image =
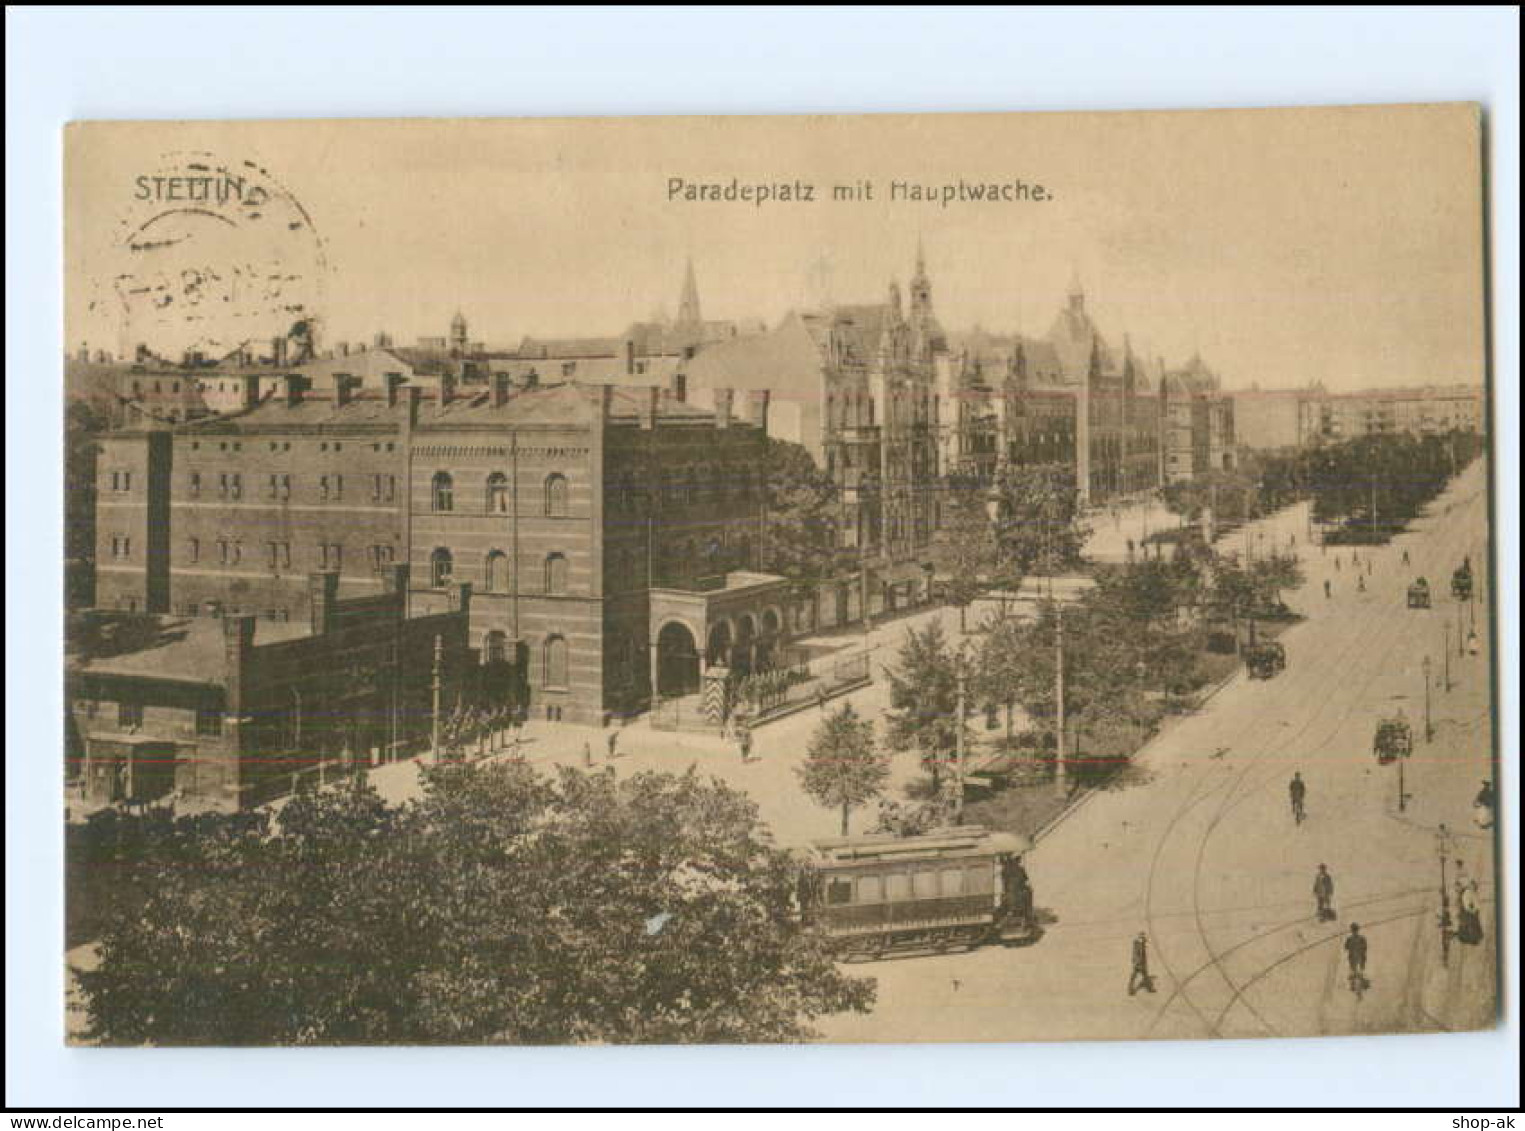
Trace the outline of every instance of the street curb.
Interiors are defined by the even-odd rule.
[[[1083,806],[1086,801],[1103,790],[1091,786],[1078,795],[1044,825],[1030,836],[1035,849],[1043,839]],[[1242,667],[1236,667],[1209,690],[1196,704],[1193,713],[1205,706],[1222,690],[1242,674]],[[1137,757],[1169,732],[1170,726],[1165,726],[1129,756],[1128,762],[1131,766]]]

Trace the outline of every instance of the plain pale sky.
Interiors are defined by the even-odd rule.
[[[66,137],[66,343],[122,351],[129,338],[166,334],[161,350],[185,347],[162,318],[149,330],[123,330],[118,304],[101,298],[122,261],[121,238],[147,215],[135,178],[175,167],[176,155],[196,150],[264,167],[301,207],[321,241],[326,268],[315,295],[326,345],[389,330],[399,345],[444,333],[456,308],[467,314],[473,339],[510,346],[523,335],[610,335],[659,308],[675,313],[685,258],[692,256],[706,318],[762,318],[771,323],[812,296],[812,267],[830,262],[830,294],[839,302],[881,301],[892,278],[905,287],[922,239],[939,315],[949,329],[1045,332],[1076,272],[1104,333],[1175,363],[1198,349],[1231,386],[1291,387],[1319,379],[1332,389],[1484,379],[1480,133],[1475,107],[1451,106],[1164,113],[235,123],[106,123],[72,127]],[[887,200],[891,180],[938,186],[959,181],[1042,184],[1052,201],[930,204]],[[812,182],[814,203],[670,202],[670,177],[708,183]],[[215,223],[186,236],[198,256],[235,255]],[[830,186],[868,179],[878,188],[874,203],[833,203]],[[312,243],[293,235],[288,252],[311,275]]]

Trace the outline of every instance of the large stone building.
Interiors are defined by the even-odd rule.
[[[1126,335],[1120,351],[1109,344],[1086,307],[1084,291],[1076,279],[1045,337],[972,335],[961,344],[955,364],[949,369],[941,401],[946,408],[941,435],[946,471],[988,481],[1002,469],[1059,464],[1071,467],[1084,505],[1095,505],[1154,489],[1161,482],[1163,438],[1160,401],[1156,394],[1158,369],[1135,354]]]
[[[324,771],[394,760],[428,743],[433,721],[433,682],[438,677],[443,703],[452,703],[469,674],[467,586],[451,594],[451,608],[435,614],[407,616],[407,566],[396,566],[381,591],[371,596],[340,599],[336,572],[316,573],[300,579],[309,594],[307,618],[285,623],[258,622],[252,615],[118,619],[98,615],[94,646],[70,658],[65,671],[70,714],[70,771],[86,804],[156,801],[172,795],[191,808],[236,809],[269,799]]]
[[[1214,471],[1232,470],[1237,461],[1235,430],[1234,399],[1223,392],[1218,375],[1195,353],[1185,366],[1165,372],[1160,382],[1160,400],[1163,425],[1162,443],[1163,477],[1165,482],[1178,482],[1200,477]]]
[[[907,298],[891,283],[886,301],[791,313],[772,331],[707,345],[680,369],[680,380],[694,404],[707,403],[717,389],[771,390],[774,398],[769,418],[769,435],[801,444],[827,473],[837,492],[836,546],[856,562],[856,573],[828,585],[822,616],[824,623],[836,624],[921,602],[931,593],[928,554],[936,527],[939,472],[937,416],[938,372],[947,362],[947,338],[937,319],[924,257],[919,251]]]
[[[524,387],[498,373],[486,389],[464,390],[448,380],[429,392],[393,379],[383,390],[360,390],[340,379],[324,390],[293,374],[279,388],[234,413],[165,429],[124,431],[101,438],[97,605],[110,608],[182,615],[255,615],[274,623],[303,620],[309,613],[308,572],[332,571],[344,596],[372,595],[382,590],[395,563],[411,565],[413,609],[436,610],[461,581],[472,585],[470,640],[486,663],[502,666],[504,692],[545,717],[589,720],[642,707],[653,695],[692,691],[708,663],[748,668],[779,643],[787,625],[771,581],[753,573],[762,537],[767,392],[736,398],[719,390],[709,410],[688,405],[665,389],[563,384]]]
[[[1340,394],[1322,392],[1302,398],[1299,405],[1299,441],[1306,445],[1334,442],[1369,435],[1404,433],[1415,435],[1438,434],[1453,431],[1481,433],[1486,430],[1485,390],[1480,384],[1376,389]]]

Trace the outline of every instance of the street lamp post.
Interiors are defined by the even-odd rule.
[[[1453,840],[1445,824],[1441,823],[1436,830],[1436,849],[1440,867],[1440,886],[1441,908],[1439,919],[1442,965],[1448,966],[1451,925],[1450,903],[1447,882],[1446,862],[1454,847]]]
[[[962,824],[964,807],[965,781],[965,712],[968,660],[965,646],[961,645],[956,657],[957,669],[956,677],[957,689],[956,715],[955,719],[956,735],[955,795],[953,808],[955,825]]]
[[[1444,689],[1448,694],[1451,690],[1451,685],[1449,665],[1450,653],[1449,645],[1450,633],[1449,621],[1443,625],[1444,631],[1444,661],[1443,665],[1444,675]]]
[[[1425,739],[1427,744],[1432,742],[1433,736],[1430,689],[1431,685],[1431,659],[1427,654],[1423,660],[1422,665],[1425,683]]]

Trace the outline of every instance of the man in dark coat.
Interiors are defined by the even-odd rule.
[[[1313,890],[1317,905],[1317,915],[1321,921],[1335,918],[1335,912],[1332,905],[1334,890],[1334,883],[1326,865],[1321,863],[1314,881]]]
[[[1292,812],[1295,820],[1299,823],[1304,819],[1305,809],[1306,786],[1300,776],[1300,772],[1295,772],[1293,778],[1289,784],[1289,790]]]
[[[1358,924],[1352,923],[1344,944],[1352,981],[1359,980],[1363,982],[1367,955],[1367,939],[1362,935]]]
[[[1157,992],[1148,970],[1148,941],[1145,932],[1140,931],[1132,942],[1132,968],[1127,991],[1132,997],[1141,987],[1151,993]]]

